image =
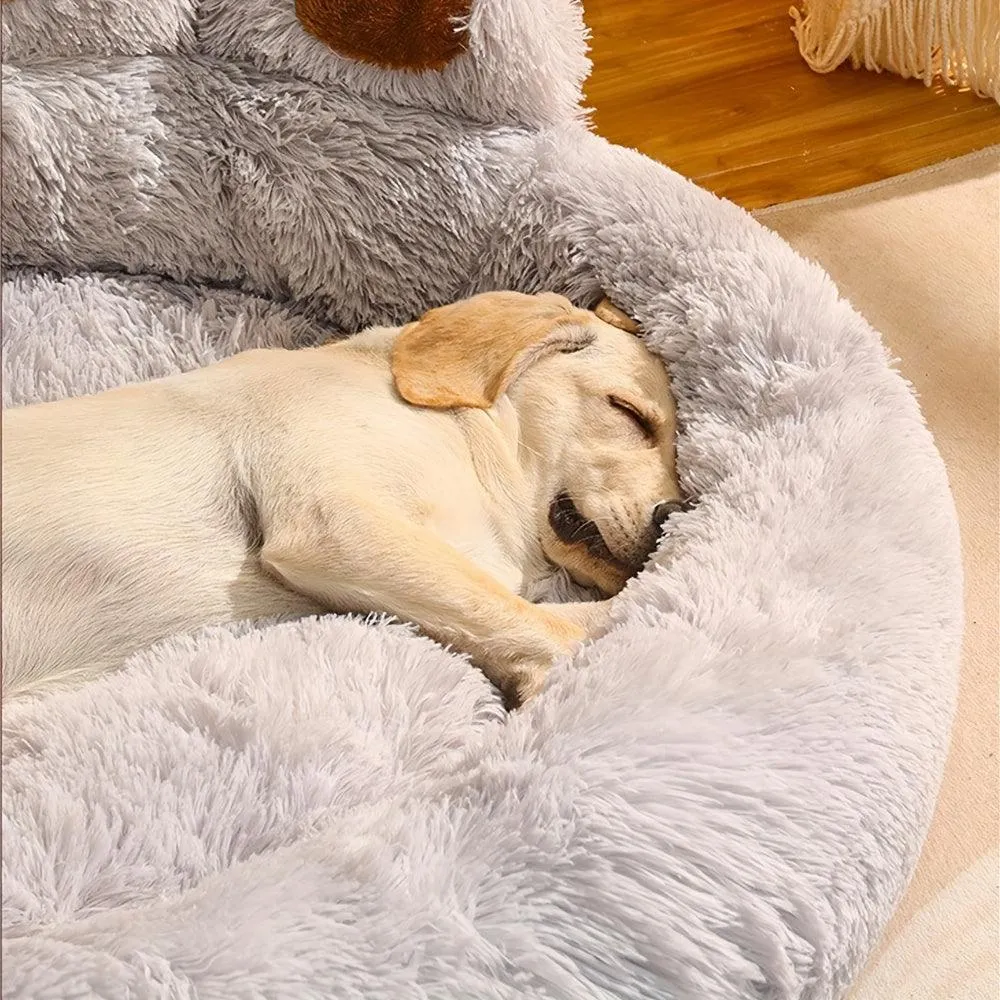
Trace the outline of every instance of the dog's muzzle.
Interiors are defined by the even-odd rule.
[[[591,556],[618,566],[626,565],[612,553],[595,522],[582,515],[569,495],[561,492],[550,504],[548,519],[552,529],[559,539],[568,545],[583,544]],[[694,504],[689,500],[658,502],[652,510],[647,557],[655,549],[664,526],[673,514],[690,510]]]
[[[550,504],[548,519],[552,529],[559,539],[568,545],[583,544],[591,555],[599,559],[613,563],[619,562],[608,547],[596,524],[581,514],[568,494],[561,493]]]

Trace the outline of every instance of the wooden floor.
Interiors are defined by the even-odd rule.
[[[842,190],[904,172],[1000,142],[1000,107],[971,93],[844,67],[827,76],[812,72],[801,59],[792,31],[786,0],[583,0],[586,21],[592,31],[593,74],[586,89],[598,132],[609,139],[654,157],[717,193],[751,208]]]

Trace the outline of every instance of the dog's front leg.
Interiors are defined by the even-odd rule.
[[[573,651],[580,642],[602,628],[607,616],[605,604],[535,605],[518,596],[423,526],[413,524],[393,515],[344,505],[333,530],[303,530],[302,522],[266,530],[260,558],[264,569],[292,588],[335,610],[351,612],[385,612],[418,625],[426,634],[469,655],[501,690],[508,704],[517,704],[539,691],[552,661]]]

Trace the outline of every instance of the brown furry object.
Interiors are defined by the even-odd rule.
[[[305,29],[340,54],[388,68],[416,70],[440,69],[463,50],[465,31],[456,20],[468,16],[471,0],[296,0],[296,15]]]

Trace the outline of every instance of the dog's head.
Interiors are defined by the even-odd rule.
[[[393,347],[392,370],[397,390],[408,403],[425,407],[490,409],[507,399],[517,415],[519,461],[537,487],[536,529],[546,556],[580,583],[612,595],[641,567],[655,545],[666,517],[683,507],[675,466],[675,408],[665,368],[610,310],[603,313],[611,323],[557,295],[492,292],[432,310],[402,330]]]

